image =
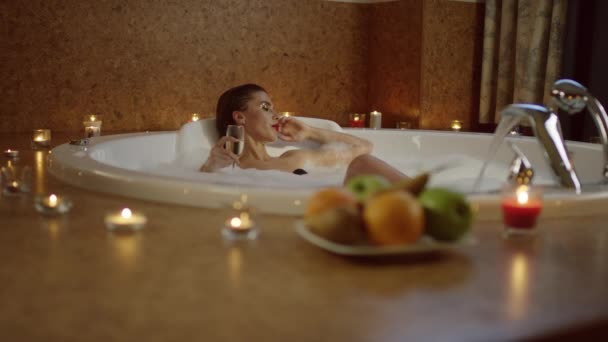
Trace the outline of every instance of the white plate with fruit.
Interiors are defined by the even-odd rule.
[[[352,179],[345,188],[328,188],[320,190],[310,198],[304,218],[296,222],[296,232],[307,241],[332,253],[349,256],[379,256],[417,254],[433,252],[472,245],[476,242],[469,232],[473,219],[472,211],[468,202],[463,194],[442,188],[425,188],[430,174],[424,173],[414,178],[391,184],[380,176],[359,176]]]

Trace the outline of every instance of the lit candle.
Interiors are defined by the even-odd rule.
[[[230,208],[230,212],[225,222],[222,232],[224,237],[230,240],[248,239],[251,240],[256,239],[258,232],[252,209],[244,202],[240,201],[235,201]]]
[[[97,137],[101,135],[101,131],[102,121],[100,116],[96,115],[85,115],[83,123],[84,128],[85,132],[85,138],[88,138]]]
[[[411,123],[408,121],[401,121],[397,122],[396,128],[403,130],[412,128],[411,127]]]
[[[101,127],[97,126],[85,126],[85,137],[88,138],[100,136],[101,131]]]
[[[51,130],[47,129],[37,129],[33,131],[32,142],[32,148],[36,150],[39,149],[45,149],[49,147],[50,146],[51,138]]]
[[[461,131],[462,129],[462,122],[459,120],[452,120],[450,126],[451,130],[456,131]]]
[[[349,115],[349,126],[352,128],[363,128],[365,124],[365,118],[366,114],[360,113],[353,113]]]
[[[142,213],[132,211],[128,208],[123,208],[120,212],[116,212],[110,213],[105,216],[105,223],[107,228],[112,231],[116,231],[127,232],[139,230],[143,228],[147,222],[146,216]]]
[[[295,116],[295,113],[294,112],[290,112],[286,111],[288,112],[280,112],[280,115],[286,117]]]
[[[8,149],[4,151],[5,158],[6,157],[10,159],[14,159],[19,157],[19,152],[18,150],[14,150]]]
[[[36,196],[35,201],[35,207],[37,211],[43,214],[51,215],[56,214],[63,214],[67,212],[71,209],[72,205],[72,201],[66,198],[53,194],[49,195],[44,195]]]
[[[198,113],[192,113],[190,122],[195,122],[200,120],[200,117]]]
[[[503,218],[507,229],[507,233],[529,232],[535,227],[537,219],[542,209],[543,205],[541,197],[538,191],[532,191],[531,187],[527,185],[519,185],[514,192],[510,189],[503,195],[503,199],[501,203],[503,214]]]
[[[382,113],[378,111],[372,111],[370,114],[370,118],[369,127],[373,129],[380,129],[381,127]]]
[[[7,194],[16,194],[21,192],[21,183],[18,181],[11,181],[5,186],[4,193]]]

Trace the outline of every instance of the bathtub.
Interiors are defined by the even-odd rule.
[[[86,147],[63,144],[53,149],[49,162],[49,171],[59,179],[76,186],[93,190],[153,201],[209,208],[219,208],[244,195],[260,212],[289,215],[301,215],[311,193],[324,186],[340,185],[345,169],[311,169],[309,175],[300,176],[284,172],[244,170],[227,168],[216,174],[197,172],[209,153],[210,147],[217,138],[213,119],[186,124],[178,131],[112,135],[93,138]],[[443,186],[467,193],[479,217],[496,218],[499,213],[499,190],[508,177],[508,168],[515,155],[505,143],[493,157],[485,175],[480,193],[470,193],[493,135],[487,134],[414,130],[380,129],[344,129],[331,121],[309,118],[299,118],[313,126],[340,131],[366,138],[374,143],[374,155],[384,160],[410,175],[431,170],[431,186]],[[586,185],[582,194],[559,188],[535,138],[525,137],[509,137],[527,156],[535,169],[534,184],[546,186],[544,215],[557,216],[589,215],[602,212],[608,202],[608,191],[602,186]],[[603,156],[600,145],[574,142],[568,142],[567,146],[573,157],[576,169],[583,184],[598,184],[602,179]],[[314,147],[314,143],[292,144],[279,142],[268,145],[270,155],[278,155],[289,149]]]

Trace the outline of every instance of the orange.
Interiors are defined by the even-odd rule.
[[[424,218],[424,209],[414,196],[407,192],[401,191],[389,191],[373,197],[367,202],[363,212],[363,216],[367,229],[369,238],[374,244],[383,245],[398,245],[415,243],[419,239],[423,232],[425,223]]]
[[[326,188],[317,192],[311,196],[308,202],[305,215],[310,216],[319,214],[326,210],[344,206],[356,206],[357,202],[354,196],[349,192],[340,188]]]

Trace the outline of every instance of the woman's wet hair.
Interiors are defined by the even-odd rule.
[[[258,85],[254,84],[245,84],[230,89],[226,91],[219,97],[216,109],[216,127],[219,137],[224,136],[228,125],[232,125],[236,124],[232,115],[234,111],[243,111],[247,110],[247,103],[252,98],[254,93],[262,91],[266,93],[265,89]]]

